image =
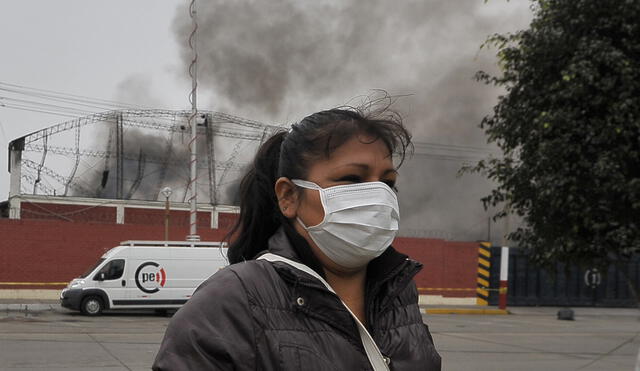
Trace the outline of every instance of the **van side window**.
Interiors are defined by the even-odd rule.
[[[125,262],[124,259],[114,259],[105,265],[97,274],[104,273],[105,275],[105,280],[111,280],[120,278],[123,275]]]

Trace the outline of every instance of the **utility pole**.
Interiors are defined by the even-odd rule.
[[[198,26],[197,23],[196,1],[192,0],[189,9],[192,20],[193,28],[189,38],[189,45],[192,51],[193,58],[189,67],[189,73],[192,79],[192,89],[190,94],[190,98],[192,109],[189,119],[189,125],[191,129],[191,138],[189,142],[189,146],[191,154],[190,159],[190,179],[189,184],[190,196],[189,200],[190,204],[190,230],[187,236],[187,241],[200,241],[200,237],[197,234],[197,120],[197,62],[196,35]]]
[[[123,116],[121,111],[116,114],[116,199],[123,199],[124,197],[123,191],[124,173],[124,145],[123,122]]]

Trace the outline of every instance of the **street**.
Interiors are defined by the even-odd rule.
[[[560,321],[556,319],[557,308],[512,308],[513,315],[425,315],[425,321],[430,327],[437,347],[443,359],[443,370],[633,370],[640,343],[639,311],[631,309],[575,308],[576,321]],[[112,313],[97,317],[87,317],[58,308],[53,310],[33,311],[0,310],[0,370],[148,370],[152,362],[170,318],[147,313]]]
[[[425,322],[430,326],[437,348],[443,359],[443,370],[600,370],[604,371],[633,370],[640,345],[639,333],[640,329],[640,313],[637,309],[607,308],[573,308],[576,314],[575,321],[561,321],[556,319],[558,308],[515,307],[510,309],[515,314],[490,316],[476,315],[431,315],[425,318]]]
[[[89,317],[61,309],[55,312],[47,311],[26,315],[21,312],[0,313],[0,370],[115,370],[149,370],[158,348],[169,318],[146,313],[109,314],[99,317]]]

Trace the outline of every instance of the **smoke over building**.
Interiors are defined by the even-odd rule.
[[[302,2],[293,0],[249,1],[216,0],[198,3],[198,73],[200,89],[212,99],[208,102],[212,108],[258,119],[264,122],[293,122],[312,112],[345,104],[355,105],[374,89],[383,89],[394,95],[409,95],[398,100],[394,108],[402,113],[416,140],[416,155],[403,166],[399,183],[404,234],[464,239],[487,239],[489,214],[483,210],[479,198],[488,193],[491,185],[479,175],[456,176],[461,166],[491,154],[498,155],[494,148],[487,147],[485,138],[478,126],[483,116],[489,113],[498,92],[473,80],[476,70],[494,70],[494,53],[479,50],[487,35],[524,28],[529,19],[528,2],[437,1],[361,1]],[[174,26],[185,64],[191,60],[191,51],[185,42],[192,28],[186,5],[177,10]],[[499,240],[500,233],[493,233],[494,239]]]

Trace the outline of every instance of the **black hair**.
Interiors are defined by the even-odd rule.
[[[231,264],[254,258],[258,253],[266,249],[268,240],[282,224],[289,222],[280,210],[275,192],[275,183],[280,176],[292,179],[306,179],[307,172],[313,163],[324,158],[329,158],[332,152],[356,135],[365,134],[374,141],[382,140],[389,149],[391,155],[397,155],[399,159],[398,167],[403,163],[406,153],[411,147],[411,135],[403,125],[400,115],[386,107],[382,110],[366,113],[356,109],[338,108],[315,113],[292,125],[291,130],[276,133],[260,147],[250,168],[242,180],[240,187],[240,214],[237,222],[225,239],[235,236],[229,246],[228,257]]]

